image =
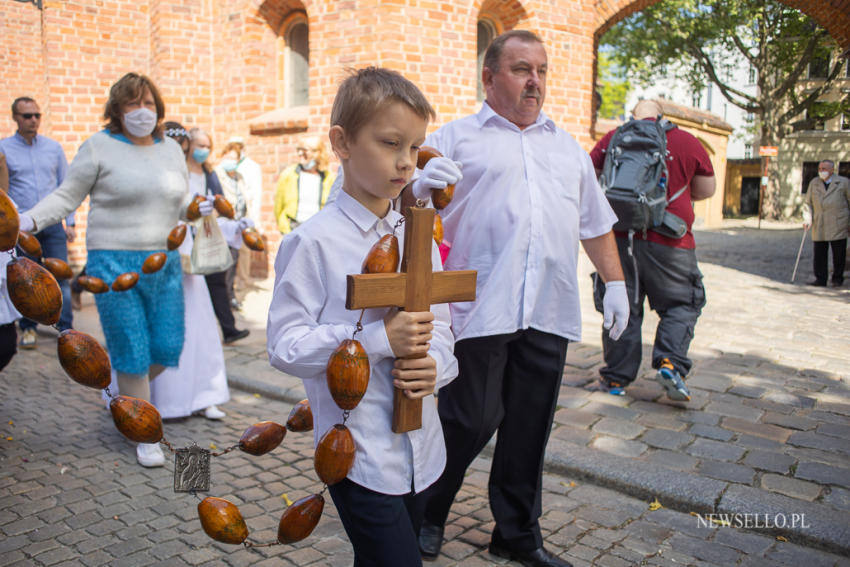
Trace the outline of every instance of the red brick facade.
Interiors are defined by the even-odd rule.
[[[133,0],[43,0],[43,8],[10,0],[0,0],[2,80],[0,98],[4,109],[17,96],[27,94],[37,99],[44,114],[42,132],[62,143],[70,160],[83,140],[102,125],[101,117],[109,86],[128,70],[143,72],[155,80],[166,98],[168,118],[210,130],[218,149],[231,134],[244,136],[250,156],[264,167],[262,230],[277,241],[271,210],[275,178],[282,167],[293,160],[296,136],[304,132],[324,134],[336,88],[348,68],[373,64],[398,69],[422,88],[438,112],[437,125],[476,111],[476,44],[478,19],[487,18],[500,31],[519,27],[538,32],[546,43],[550,66],[546,112],[588,147],[591,143],[592,89],[595,73],[595,46],[603,30],[657,0],[465,0]],[[291,21],[306,17],[310,41],[309,107],[285,108],[285,32]],[[787,4],[810,14],[837,38],[842,47],[850,49],[850,0],[786,0]],[[0,137],[12,134],[14,125],[10,118],[0,121]],[[85,249],[78,242],[71,257],[76,264],[83,260]]]

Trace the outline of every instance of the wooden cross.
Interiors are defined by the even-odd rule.
[[[347,309],[357,309],[383,307],[397,307],[414,312],[429,311],[432,304],[462,301],[475,301],[476,271],[432,272],[432,249],[435,208],[408,207],[405,212],[405,228],[404,249],[400,272],[390,273],[347,275]],[[395,388],[392,430],[397,434],[421,428],[421,399],[412,400],[404,396],[402,390]],[[424,355],[407,358],[420,358]]]

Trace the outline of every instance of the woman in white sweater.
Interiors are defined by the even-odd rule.
[[[187,173],[183,152],[175,141],[162,135],[162,123],[165,113],[162,97],[153,82],[144,75],[128,73],[112,86],[104,113],[106,128],[92,136],[82,144],[59,188],[21,217],[22,230],[50,226],[77,208],[86,197],[90,198],[86,240],[88,252],[87,273],[110,283],[120,274],[133,271],[140,274],[139,282],[128,291],[95,294],[96,302],[112,365],[116,371],[121,394],[150,400],[150,381],[167,366],[177,366],[184,341],[184,309],[180,260],[177,251],[166,251],[167,236],[189,204]],[[139,444],[136,449],[138,462],[144,466],[163,466],[164,456],[158,444]],[[163,268],[152,274],[141,274],[141,265],[153,252],[167,252],[167,260]],[[204,202],[201,214],[209,214],[213,208],[210,202]]]

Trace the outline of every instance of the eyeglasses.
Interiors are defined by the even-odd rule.
[[[18,115],[23,117],[23,118],[28,120],[33,118],[40,119],[41,117],[41,113],[17,113]]]
[[[311,148],[299,147],[295,149],[297,153],[311,153],[317,151]]]

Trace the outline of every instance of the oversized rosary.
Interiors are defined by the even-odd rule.
[[[344,340],[332,354],[327,365],[327,383],[333,399],[342,411],[342,422],[332,426],[318,441],[313,465],[324,488],[289,505],[280,518],[276,542],[249,543],[247,526],[237,506],[225,499],[209,496],[198,504],[198,514],[205,533],[216,541],[253,547],[295,543],[309,536],[317,525],[324,509],[324,489],[346,478],[353,465],[357,446],[345,422],[367,391],[370,370],[367,352],[354,337],[362,328],[359,320],[352,338]],[[116,429],[133,442],[160,443],[175,453],[174,491],[195,492],[209,490],[209,460],[237,449],[257,457],[278,448],[288,430],[296,432],[313,430],[313,419],[308,400],[303,400],[292,409],[285,427],[272,421],[259,422],[246,429],[237,444],[215,454],[196,446],[175,449],[164,437],[161,416],[151,402],[110,392],[111,366],[106,350],[90,335],[71,329],[60,332],[57,347],[60,364],[73,380],[85,386],[104,390],[110,399],[109,407]],[[431,272],[431,238],[439,244],[442,239],[442,224],[435,211],[418,205],[405,210],[405,247],[401,273],[397,272],[399,261],[399,244],[394,232],[381,238],[368,253],[360,275],[349,275],[346,308],[398,307],[411,311],[427,311],[432,303],[475,300],[475,271]],[[39,241],[29,233],[19,231],[19,216],[10,199],[0,191],[0,251],[8,251],[14,259],[6,265],[9,298],[22,315],[43,324],[55,326],[60,317],[62,298],[57,279],[71,279],[71,269],[63,260],[45,257],[41,265],[24,257],[14,257],[15,244],[37,259],[42,256]],[[399,433],[421,428],[421,400],[411,400],[395,389],[392,431]],[[98,278],[86,275],[77,279],[82,287],[92,293],[121,292],[132,288],[139,281],[139,272],[128,272],[118,276],[110,285]],[[151,254],[140,267],[143,274],[153,274],[163,267],[168,256],[161,252]],[[168,236],[167,250],[176,250],[185,238],[186,225],[177,225]],[[252,227],[241,232],[245,243],[251,250],[264,250],[263,241]],[[440,210],[450,202],[454,187],[432,191],[432,201]],[[219,194],[213,204],[220,215],[233,219],[233,207]],[[206,198],[197,195],[187,209],[186,216],[191,221],[200,217],[198,203]],[[424,146],[419,153],[418,168],[440,153]]]

